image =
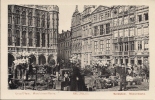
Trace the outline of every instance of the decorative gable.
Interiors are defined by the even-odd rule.
[[[97,7],[92,13],[96,13],[101,11],[104,10],[108,9],[110,7],[102,6],[101,5]]]

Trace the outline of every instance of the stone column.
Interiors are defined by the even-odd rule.
[[[45,55],[46,60],[46,64],[48,64],[48,54]]]
[[[134,62],[137,66],[137,57],[134,58]]]
[[[128,63],[131,64],[131,60],[129,56],[128,61]]]
[[[37,53],[36,58],[36,64],[39,64],[39,57]]]
[[[144,64],[144,59],[145,58],[141,57],[142,65]]]

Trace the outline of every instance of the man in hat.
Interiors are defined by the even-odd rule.
[[[121,67],[120,65],[121,68],[119,69],[121,70],[120,73],[120,90],[119,91],[125,90],[124,91],[126,90],[126,72],[125,65],[123,63]]]

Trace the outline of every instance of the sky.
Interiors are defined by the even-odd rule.
[[[70,30],[71,24],[71,22],[72,16],[75,10],[76,6],[77,5],[58,5],[59,9],[59,33],[63,33],[62,32],[63,29],[65,31]],[[84,5],[78,5],[78,8],[79,12],[82,12],[84,8]]]

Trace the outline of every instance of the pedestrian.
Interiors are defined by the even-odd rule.
[[[82,91],[84,87],[84,81],[81,74],[80,73],[80,68],[79,70],[80,65],[78,64],[73,68],[73,72],[71,78],[71,91]]]
[[[120,67],[120,87],[119,91],[120,91],[124,90],[125,92],[126,88],[126,72],[125,65],[123,63],[121,67],[120,65],[121,69]]]

